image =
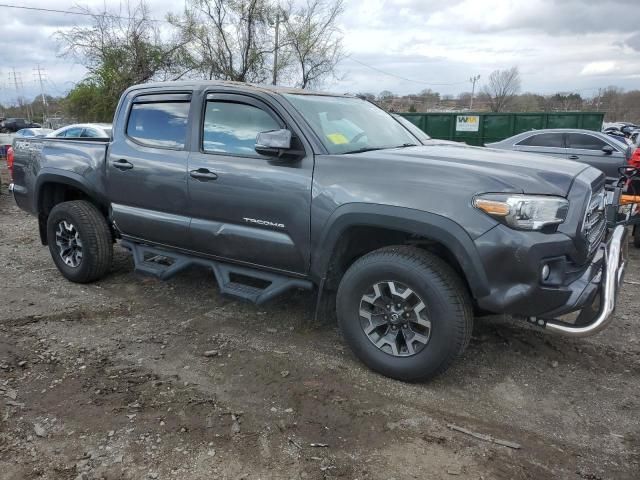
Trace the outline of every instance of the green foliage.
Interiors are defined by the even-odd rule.
[[[73,118],[80,122],[111,122],[114,114],[118,99],[115,99],[107,93],[109,89],[106,85],[100,85],[91,80],[86,80],[77,84],[69,93],[64,102],[64,108],[66,116]]]

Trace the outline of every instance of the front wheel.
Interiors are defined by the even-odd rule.
[[[112,261],[113,249],[111,232],[104,216],[94,205],[84,200],[59,203],[51,211],[47,220],[47,239],[51,255],[57,267],[64,277],[73,282],[80,283],[87,283],[97,280],[105,275],[109,269]]]
[[[444,372],[468,345],[471,335],[473,320],[471,301],[466,288],[460,278],[450,266],[433,254],[414,247],[394,246],[372,252],[358,259],[343,276],[337,293],[337,313],[339,325],[345,339],[356,355],[370,368],[388,377],[408,381],[425,380]]]

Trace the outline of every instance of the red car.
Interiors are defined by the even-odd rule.
[[[633,180],[629,180],[627,184],[627,192],[637,195],[640,195],[640,180],[635,179]],[[640,147],[637,147],[634,151],[631,157],[628,162],[629,165],[636,168],[640,170]],[[633,238],[635,248],[640,248],[640,225],[634,225]],[[640,206],[636,204],[633,208],[635,209],[634,215],[640,216]]]

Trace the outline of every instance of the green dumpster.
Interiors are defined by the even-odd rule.
[[[481,145],[502,140],[516,134],[531,130],[550,128],[575,128],[600,131],[605,114],[601,112],[565,112],[543,113],[528,112],[524,113],[503,113],[436,112],[432,113],[405,113],[401,114],[433,138],[465,142],[470,145]]]

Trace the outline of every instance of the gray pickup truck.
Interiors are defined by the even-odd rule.
[[[222,292],[259,304],[292,287],[317,290],[317,311],[324,315],[335,311],[346,342],[366,365],[384,375],[409,381],[429,378],[443,371],[463,352],[471,337],[474,315],[493,313],[510,314],[539,327],[566,335],[583,336],[599,331],[610,322],[625,265],[626,230],[621,226],[607,232],[603,173],[587,165],[534,155],[435,142],[424,145],[392,115],[361,98],[225,82],[177,82],[133,86],[121,95],[110,141],[46,138],[16,141],[13,192],[18,205],[38,217],[41,238],[61,273],[73,282],[92,282],[109,271],[115,241],[132,251],[137,270],[165,279],[193,264],[211,267]]]

